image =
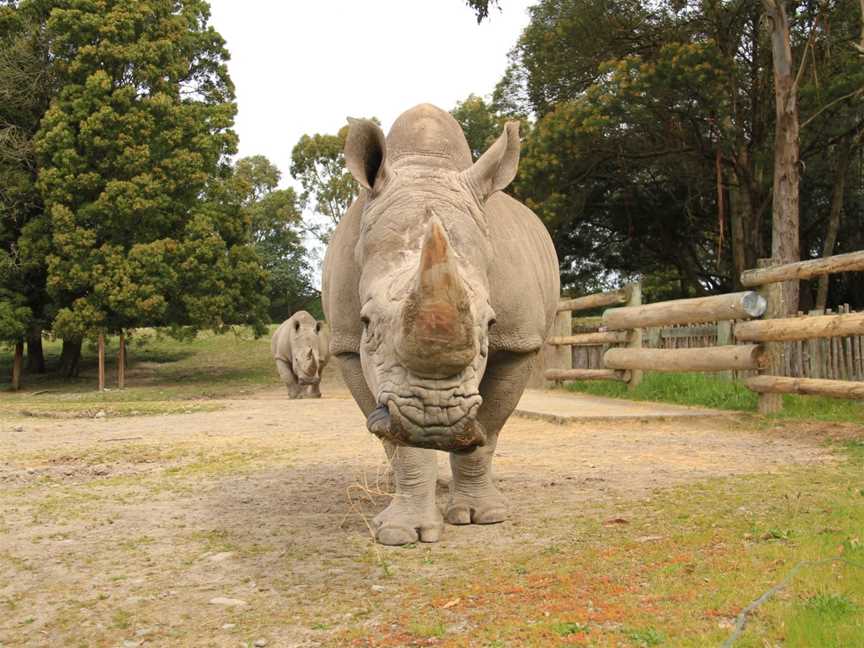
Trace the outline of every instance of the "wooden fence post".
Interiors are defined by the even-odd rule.
[[[118,389],[124,389],[125,387],[126,353],[126,347],[125,334],[121,331],[119,335],[118,366],[117,365],[118,381]]]
[[[103,333],[99,333],[98,340],[98,388],[100,392],[105,390],[105,341]]]
[[[24,345],[23,341],[18,341],[15,345],[11,380],[12,384],[12,389],[17,392],[21,386],[21,377],[23,365],[23,349]]]
[[[546,369],[572,369],[572,346],[567,345],[557,346],[546,345],[544,352],[546,355]],[[567,310],[557,312],[552,331],[553,336],[570,336],[572,333],[572,311]],[[544,386],[547,387],[557,384],[556,382],[546,381]]]
[[[786,317],[783,283],[770,283],[761,290],[767,302],[765,318],[770,319]],[[770,342],[765,344],[764,366],[760,374],[764,375],[779,376],[783,375],[785,345],[781,342]],[[759,393],[758,410],[760,414],[766,414],[779,413],[783,408],[782,394],[774,393]],[[774,259],[759,259],[756,266],[761,270],[777,264]]]
[[[548,381],[545,376],[546,370],[563,370],[572,368],[572,346],[566,345],[552,345],[547,342],[538,352],[528,385],[530,388],[541,389],[548,388],[556,385],[559,381]],[[556,313],[555,319],[548,338],[570,336],[572,332],[572,311],[564,310]]]
[[[732,321],[717,321],[717,346],[726,346],[734,344],[732,333]],[[734,378],[734,371],[725,371],[720,375],[730,380]]]
[[[630,298],[626,306],[640,306],[642,303],[642,292],[641,281],[630,285]],[[643,329],[634,329],[630,332],[630,336],[627,347],[633,349],[640,349],[643,345]],[[643,375],[643,371],[639,370],[634,370],[630,372],[630,379],[628,383],[628,391],[634,391],[642,381]]]

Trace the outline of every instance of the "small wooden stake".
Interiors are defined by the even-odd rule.
[[[100,333],[98,337],[98,388],[100,392],[105,390],[105,345],[104,334]]]
[[[630,290],[630,297],[627,305],[631,307],[639,307],[642,303],[642,287],[640,281],[629,286]],[[630,333],[627,348],[632,349],[641,349],[643,346],[643,329],[639,328],[635,328]],[[641,384],[643,377],[643,371],[639,370],[631,370],[628,384],[628,390],[633,391]]]
[[[125,335],[122,331],[119,336],[118,367],[117,369],[118,373],[118,385],[119,389],[124,389],[125,387],[126,352],[126,346]]]
[[[19,391],[21,384],[21,378],[23,363],[23,352],[24,346],[23,341],[20,341],[15,344],[12,375],[12,390]]]

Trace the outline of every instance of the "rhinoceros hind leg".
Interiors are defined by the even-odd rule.
[[[385,447],[392,466],[396,484],[396,492],[390,505],[373,520],[377,542],[386,545],[403,545],[418,541],[427,542],[435,542],[439,540],[443,529],[443,518],[434,498],[437,479],[437,458],[434,450],[403,447],[397,447],[386,441]]]
[[[491,464],[497,440],[497,434],[490,434],[487,439],[487,444],[467,454],[450,453],[450,460],[453,477],[450,487],[450,497],[445,516],[447,522],[455,525],[474,524],[488,524],[502,522],[508,518],[508,506],[506,500],[492,483]]]

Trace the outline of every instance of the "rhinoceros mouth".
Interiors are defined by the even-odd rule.
[[[391,398],[386,403],[378,406],[367,418],[367,427],[374,435],[400,445],[458,452],[469,451],[476,447],[486,445],[486,434],[484,428],[475,418],[482,400],[478,394],[464,399],[467,403],[454,403],[449,406],[430,406],[422,409],[416,402],[408,402],[407,399]]]

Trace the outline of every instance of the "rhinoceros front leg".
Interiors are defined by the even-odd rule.
[[[392,467],[395,484],[395,494],[389,506],[373,519],[377,542],[386,545],[405,545],[419,540],[423,542],[435,542],[439,540],[443,529],[443,518],[436,502],[437,462],[436,451],[432,450],[397,446],[385,440],[384,445]]]
[[[301,388],[289,364],[280,358],[276,358],[277,371],[285,384],[290,398],[295,399],[299,397],[301,393]]]
[[[395,489],[395,495],[390,505],[372,520],[378,543],[389,545],[409,544],[416,541],[433,542],[439,539],[443,529],[443,519],[435,501],[435,493],[437,477],[437,456],[434,450],[403,447],[384,441],[384,448],[390,462]],[[345,353],[337,356],[339,367],[345,382],[366,417],[376,408],[376,402],[364,379],[359,354]]]
[[[299,398],[308,399],[312,399],[321,398],[320,384],[316,383],[305,385],[302,386],[302,392]]]
[[[508,516],[507,501],[494,485],[491,468],[499,432],[517,405],[531,374],[535,353],[517,354],[500,352],[490,357],[480,390],[484,400],[477,417],[487,432],[487,444],[466,454],[450,453],[450,460],[453,477],[450,488],[450,497],[445,516],[449,524],[489,524],[504,521]]]

